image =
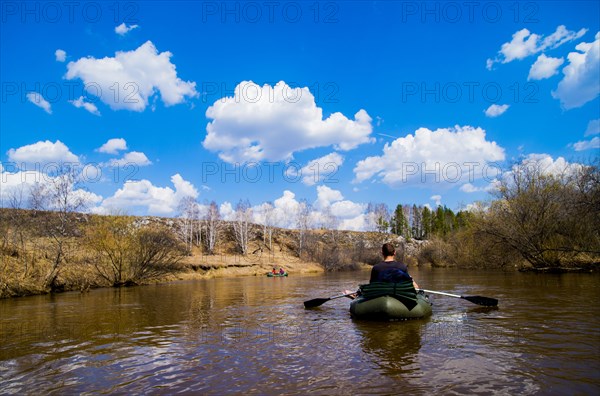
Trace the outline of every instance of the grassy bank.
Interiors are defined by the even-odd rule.
[[[274,267],[282,267],[292,275],[307,272],[349,270],[375,264],[380,260],[380,245],[386,241],[397,245],[397,258],[411,266],[453,267],[464,269],[493,268],[544,272],[593,271],[600,270],[600,171],[593,165],[570,177],[549,176],[535,169],[514,170],[514,180],[501,183],[495,200],[477,210],[463,211],[456,215],[446,208],[438,207],[434,216],[430,211],[413,209],[410,222],[399,209],[396,213],[393,228],[382,216],[378,221],[380,232],[358,232],[311,228],[307,225],[296,230],[282,229],[266,224],[253,224],[250,208],[240,207],[233,222],[219,220],[217,204],[213,203],[203,218],[191,211],[176,219],[172,218],[92,215],[80,213],[65,198],[63,210],[47,211],[0,208],[0,298],[72,290],[85,290],[98,287],[116,287],[183,279],[225,276],[262,276]],[[397,229],[401,236],[389,232]]]
[[[99,287],[127,286],[184,279],[236,276],[263,276],[274,267],[282,267],[291,275],[303,273],[355,269],[378,260],[378,247],[387,236],[374,233],[312,231],[300,239],[297,230],[274,229],[268,244],[260,231],[260,227],[255,225],[245,253],[241,253],[230,223],[221,221],[219,238],[212,252],[208,251],[202,237],[192,244],[185,235],[185,222],[177,219],[152,217],[106,216],[13,209],[0,209],[0,298],[76,290],[84,291]],[[299,249],[300,240],[303,248]]]

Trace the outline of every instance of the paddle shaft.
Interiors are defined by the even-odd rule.
[[[422,289],[419,289],[427,293],[443,295],[458,298],[463,298],[462,296],[448,293],[444,292],[434,291]]]
[[[345,295],[340,295],[327,298],[322,299],[324,302],[335,299],[349,296],[350,295],[352,294],[343,294]],[[317,300],[316,298],[315,300]]]
[[[339,298],[346,297],[350,296],[356,292],[352,293],[344,294],[327,298],[318,298],[307,301],[304,302],[304,306],[307,308],[311,308],[319,306],[323,304],[328,301]]]
[[[423,291],[427,293],[443,295],[458,298],[464,299],[468,301],[478,305],[490,307],[494,307],[498,305],[498,300],[493,298],[486,297],[480,296],[463,296],[442,292],[433,291],[429,290],[421,289]]]

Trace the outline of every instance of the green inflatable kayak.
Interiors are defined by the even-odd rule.
[[[382,320],[397,319],[409,319],[420,318],[428,316],[432,314],[431,304],[425,294],[421,292],[417,293],[410,281],[399,283],[390,283],[376,282],[360,286],[360,296],[351,302],[350,311],[353,317],[361,319],[378,319]]]
[[[267,277],[287,277],[288,275],[287,271],[286,273],[282,274],[276,273],[278,274],[268,273],[267,272]]]

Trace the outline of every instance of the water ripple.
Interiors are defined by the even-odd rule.
[[[271,290],[265,280],[250,278],[183,283],[161,287],[127,289],[123,291],[97,290],[84,296],[67,294],[54,297],[50,304],[38,299],[39,306],[23,299],[11,306],[3,302],[0,323],[0,394],[94,394],[98,393],[141,394],[210,394],[365,395],[399,393],[426,394],[515,394],[570,393],[597,394],[600,390],[598,353],[600,348],[598,305],[582,307],[576,301],[597,301],[597,297],[583,287],[577,297],[567,293],[554,296],[529,291],[531,282],[521,282],[522,274],[501,277],[513,287],[522,283],[521,299],[486,278],[476,277],[470,280],[455,273],[438,271],[427,276],[427,271],[419,274],[420,282],[437,283],[447,291],[477,294],[483,288],[501,300],[501,308],[493,309],[470,306],[468,302],[455,299],[434,298],[434,316],[424,320],[397,322],[366,322],[351,320],[348,311],[348,299],[332,300],[318,309],[305,310],[300,302],[311,298],[335,294],[331,290],[349,288],[355,281],[352,274],[287,279]],[[577,278],[576,285],[590,278]],[[557,315],[557,308],[570,306]],[[556,278],[543,278],[552,284]]]

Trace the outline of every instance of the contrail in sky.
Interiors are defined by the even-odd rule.
[[[382,136],[388,137],[391,138],[395,139],[399,138],[397,136],[393,136],[381,133],[376,133]]]

